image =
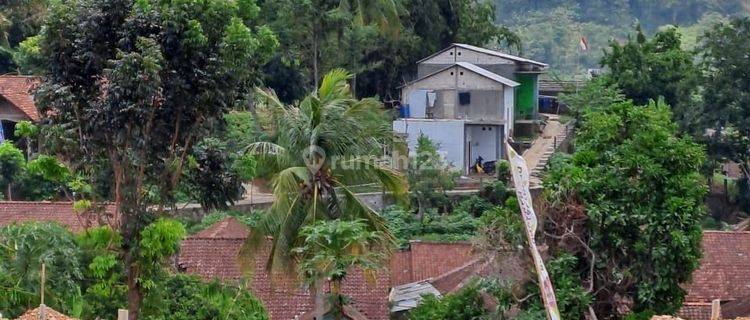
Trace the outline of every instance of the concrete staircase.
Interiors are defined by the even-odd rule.
[[[572,124],[563,125],[559,120],[559,115],[543,114],[546,120],[546,124],[542,133],[532,144],[532,146],[524,152],[523,156],[526,160],[530,170],[530,188],[541,187],[542,183],[542,177],[547,169],[551,157],[567,139],[573,128]]]
[[[534,168],[531,168],[530,176],[532,177],[541,178],[547,168],[547,166],[552,156],[557,150],[562,143],[567,139],[569,130],[567,128],[552,138],[553,139],[553,143],[549,145],[542,155]]]

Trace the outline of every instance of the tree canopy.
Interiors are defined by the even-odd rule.
[[[84,0],[58,2],[50,8],[40,47],[45,60],[45,81],[36,94],[37,107],[50,123],[42,130],[59,132],[56,141],[49,141],[77,172],[92,180],[102,172],[110,172],[109,186],[119,217],[118,228],[123,237],[120,258],[124,261],[131,318],[136,320],[143,293],[142,269],[136,263],[144,248],[140,232],[161,213],[148,209],[153,205],[163,208],[173,203],[174,194],[187,165],[188,155],[226,111],[240,102],[259,77],[258,70],[272,55],[277,46],[277,38],[268,27],[251,24],[259,14],[258,6],[251,0],[233,2],[213,1]],[[108,198],[94,193],[94,200]]]
[[[600,108],[584,110],[575,142],[575,152],[569,157],[562,157],[552,162],[549,176],[544,182],[550,203],[549,220],[545,227],[548,233],[556,237],[549,240],[562,251],[577,252],[587,267],[581,267],[581,279],[590,286],[597,314],[618,319],[631,312],[643,312],[652,311],[662,315],[674,312],[681,306],[685,292],[679,285],[685,282],[697,267],[700,256],[701,222],[705,213],[703,198],[707,190],[704,179],[699,170],[705,160],[705,150],[689,137],[679,137],[668,106],[663,99],[651,101],[645,106],[639,106],[628,100],[611,102],[616,97],[603,97],[610,105],[592,102]]]

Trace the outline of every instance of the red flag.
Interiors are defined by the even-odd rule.
[[[586,38],[582,36],[580,39],[579,45],[580,45],[582,51],[588,51],[589,49],[589,47],[588,42]]]

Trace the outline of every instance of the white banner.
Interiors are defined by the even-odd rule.
[[[547,314],[548,320],[561,320],[556,301],[554,289],[543,261],[535,243],[535,234],[537,227],[537,219],[534,210],[532,200],[529,189],[529,171],[525,159],[516,153],[514,149],[506,142],[507,155],[509,160],[518,201],[526,229],[526,233],[530,249],[538,277],[538,282]]]

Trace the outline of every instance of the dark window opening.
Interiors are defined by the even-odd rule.
[[[470,92],[460,92],[459,95],[459,104],[462,105],[469,105],[471,102],[471,96]]]

